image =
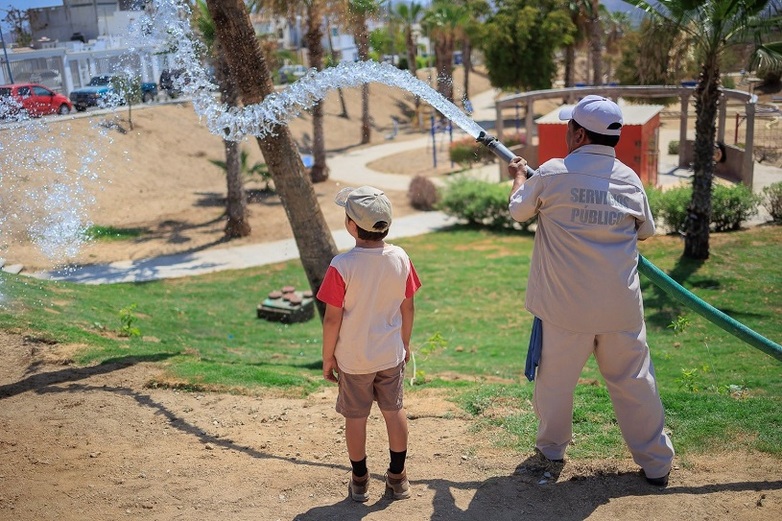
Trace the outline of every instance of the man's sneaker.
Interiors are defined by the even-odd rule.
[[[406,469],[401,472],[402,473],[396,474],[389,471],[386,474],[386,493],[395,499],[405,499],[410,497],[411,495],[409,482],[406,475]]]
[[[665,487],[668,485],[669,477],[669,473],[661,477],[655,478],[651,478],[645,475],[642,469],[642,472],[647,482],[652,485],[658,487]]]
[[[369,499],[368,488],[370,475],[368,471],[364,477],[358,477],[351,473],[351,480],[349,484],[349,494],[352,500],[359,502],[365,502]]]

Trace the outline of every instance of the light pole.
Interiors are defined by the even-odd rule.
[[[2,42],[3,50],[9,78],[9,83],[14,83],[13,76],[11,71],[10,64],[2,30],[2,27],[0,27],[0,42]]]

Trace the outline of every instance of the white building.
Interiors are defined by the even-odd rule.
[[[66,94],[85,85],[93,75],[110,73],[122,69],[136,72],[143,82],[157,82],[161,71],[169,66],[169,56],[158,53],[158,49],[151,47],[129,49],[127,41],[130,29],[143,12],[143,0],[62,0],[64,6],[30,9],[30,25],[33,43],[31,48],[8,48],[0,56],[0,83],[9,83],[12,75],[14,81],[34,81]]]

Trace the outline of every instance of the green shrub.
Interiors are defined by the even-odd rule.
[[[722,87],[726,88],[727,89],[735,89],[736,85],[734,77],[727,75],[726,75],[721,78]]]
[[[445,213],[467,221],[468,223],[497,229],[508,228],[517,228],[526,229],[535,219],[522,223],[517,223],[512,219],[508,210],[509,185],[505,184],[491,183],[464,176],[457,176],[448,182],[441,192],[441,197],[438,208]]]
[[[712,213],[710,222],[714,231],[721,232],[739,229],[742,223],[757,213],[757,209],[760,202],[760,196],[753,194],[751,189],[741,184],[730,186],[715,184],[712,189]],[[671,232],[684,232],[687,215],[687,210],[692,197],[692,186],[683,186],[664,191],[656,197],[650,194],[650,204],[654,216],[660,219]]]
[[[663,195],[662,189],[648,184],[645,188],[651,211],[656,220],[661,212],[661,202]]]
[[[680,144],[678,140],[673,140],[668,142],[668,154],[671,155],[677,155],[679,154],[679,150]]]
[[[778,182],[764,188],[762,191],[762,203],[772,217],[773,222],[778,224],[782,223],[782,182]]]
[[[760,197],[752,192],[750,188],[742,184],[730,186],[715,184],[712,189],[712,215],[711,222],[716,232],[731,231],[740,229],[742,223],[757,214]]]
[[[449,148],[449,156],[451,161],[460,165],[472,166],[473,163],[480,162],[489,162],[493,160],[494,154],[484,146],[478,143],[471,136],[463,139],[452,142]]]
[[[653,213],[654,216],[662,221],[665,226],[671,232],[683,232],[687,215],[687,208],[690,202],[692,195],[692,190],[691,186],[680,186],[662,192],[655,204],[658,205],[657,213]]]

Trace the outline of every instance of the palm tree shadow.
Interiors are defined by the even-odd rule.
[[[176,353],[158,353],[149,355],[135,356],[127,356],[109,359],[97,365],[85,367],[71,367],[55,371],[37,373],[38,364],[32,364],[26,372],[27,376],[20,381],[0,386],[0,400],[7,398],[29,391],[40,393],[46,392],[47,388],[59,384],[78,381],[98,375],[107,374],[115,371],[124,369],[143,362],[159,362],[176,355]]]

